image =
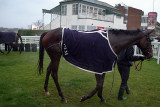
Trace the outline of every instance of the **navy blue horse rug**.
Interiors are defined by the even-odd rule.
[[[3,43],[15,42],[16,40],[16,33],[14,32],[0,32],[0,44]]]
[[[86,71],[92,72],[97,74],[101,74],[112,71],[114,66],[115,60],[117,56],[113,51],[110,45],[107,32],[106,30],[96,30],[89,32],[81,32],[64,28],[62,32],[63,32],[62,37],[63,37],[62,42],[62,52],[64,59],[70,63],[71,64],[77,67]]]

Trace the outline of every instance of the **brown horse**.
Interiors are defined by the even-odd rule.
[[[47,69],[46,78],[44,87],[46,95],[47,94],[49,94],[47,87],[48,87],[48,80],[50,73],[56,85],[60,97],[62,102],[66,103],[67,101],[62,92],[58,81],[58,72],[59,62],[62,54],[62,50],[61,43],[63,38],[62,37],[63,31],[62,33],[62,28],[58,28],[44,33],[41,35],[40,42],[39,59],[39,63],[38,70],[39,68],[39,73],[40,75],[43,71],[43,67],[44,49],[45,49],[51,60],[51,61]],[[110,43],[111,46],[113,50],[116,54],[120,53],[121,51],[132,45],[137,45],[142,51],[142,52],[146,59],[148,59],[152,58],[152,52],[151,41],[149,36],[152,32],[153,31],[148,32],[144,32],[140,30],[130,30],[132,31],[126,30],[109,30],[108,32],[108,36]],[[83,96],[80,101],[84,101],[90,98],[96,93],[98,92],[98,97],[99,97],[101,101],[105,103],[106,101],[102,96],[103,85],[105,76],[105,73],[101,74],[95,74],[96,81],[97,83],[96,88],[91,91],[87,96]]]
[[[19,46],[19,51],[21,55],[21,51],[22,41],[21,35],[17,34],[19,33],[11,32],[0,32],[0,44],[5,43],[5,50],[9,52],[6,53],[9,54],[13,47],[13,46],[18,47],[18,41],[20,38],[21,44]],[[0,52],[4,54],[4,53],[1,49]],[[14,41],[15,44],[13,44]]]

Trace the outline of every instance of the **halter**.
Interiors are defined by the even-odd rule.
[[[148,40],[143,42],[142,46],[143,46],[144,46],[147,41],[147,44],[147,48],[144,48],[142,47],[143,52],[145,55],[146,53],[149,54],[151,52],[147,51],[151,49],[151,47],[149,47],[149,45],[151,41],[149,37],[149,35],[144,35],[146,36],[146,40]],[[138,64],[136,64],[135,60],[134,63],[134,69],[138,71],[140,71],[142,67],[142,63],[143,61],[138,62]],[[138,69],[139,64],[140,66]]]
[[[142,44],[142,50],[143,50],[144,55],[146,54],[147,55],[150,54],[149,50],[152,50],[152,48],[151,47],[149,47],[149,45],[151,41],[149,37],[149,35],[145,35],[146,36],[146,41],[143,42],[143,44]],[[144,45],[145,45],[145,43],[147,42],[147,48],[143,48]],[[146,53],[147,53],[147,54]]]

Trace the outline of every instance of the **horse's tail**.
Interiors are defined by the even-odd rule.
[[[38,68],[38,69],[40,76],[43,71],[43,64],[44,52],[44,48],[42,42],[43,37],[49,32],[46,32],[42,33],[42,34],[40,38],[39,45],[39,55]]]
[[[19,50],[19,51],[21,55],[21,50],[22,44],[23,44],[21,35],[17,33],[18,37],[19,37],[21,42]]]

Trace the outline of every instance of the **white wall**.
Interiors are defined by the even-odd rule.
[[[114,19],[114,24],[112,28],[117,29],[122,29],[126,30],[127,29],[126,24],[123,23],[124,19],[125,18],[121,16],[121,18],[117,18],[115,14]]]
[[[60,16],[57,16],[59,17],[55,17],[57,18],[55,19],[51,22],[51,29],[54,29],[60,27]],[[50,23],[48,24],[43,28],[46,30],[50,30]]]

